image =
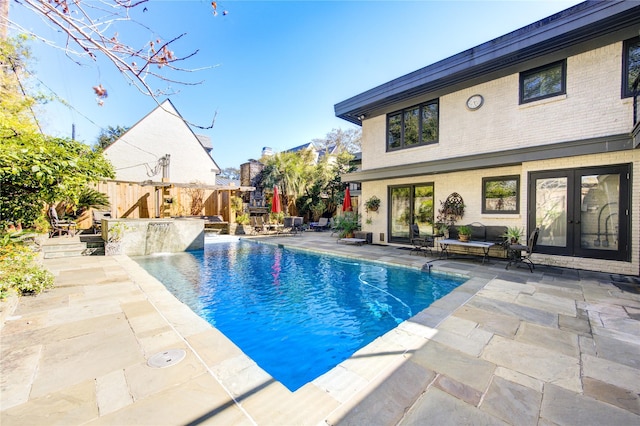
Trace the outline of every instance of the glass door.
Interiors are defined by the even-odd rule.
[[[410,239],[410,227],[413,223],[418,224],[421,234],[431,234],[433,231],[433,206],[434,200],[432,183],[427,183],[423,184],[409,185],[389,187],[389,242],[402,243],[409,243]]]
[[[529,219],[529,232],[536,227],[541,228],[536,251],[544,253],[616,260],[629,260],[629,233],[630,165],[591,168],[531,173],[530,178],[530,204],[533,208],[533,214]]]

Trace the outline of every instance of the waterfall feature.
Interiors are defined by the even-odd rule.
[[[181,251],[182,240],[173,222],[149,222],[147,228],[146,235],[145,254],[173,252]]]

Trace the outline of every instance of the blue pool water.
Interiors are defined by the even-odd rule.
[[[228,337],[262,368],[292,391],[323,374],[375,339],[422,310],[461,284],[465,279],[444,275],[424,273],[413,269],[389,266],[370,262],[310,253],[266,244],[240,241],[227,243],[206,244],[204,250],[177,254],[148,256],[134,258],[140,265],[162,282],[178,298]]]

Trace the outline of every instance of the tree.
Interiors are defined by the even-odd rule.
[[[229,167],[225,168],[221,171],[220,176],[231,180],[236,180],[240,179],[240,170],[237,168],[232,167]]]
[[[2,68],[0,75],[0,142],[3,146],[0,150],[0,220],[19,222],[29,227],[42,214],[45,203],[51,204],[61,201],[70,201],[77,204],[83,189],[90,183],[105,178],[114,176],[113,168],[100,152],[92,151],[88,146],[76,141],[49,137],[40,133],[31,109],[37,100],[25,92],[21,74],[29,57],[28,51],[19,40],[0,40],[0,64]]]
[[[316,139],[312,140],[315,146],[321,149],[326,149],[333,146],[336,146],[338,152],[346,151],[353,154],[361,151],[361,146],[362,130],[359,128],[355,128],[346,130],[338,129],[333,129],[326,135],[324,139]]]
[[[109,126],[105,129],[102,129],[98,136],[97,141],[95,147],[98,149],[104,150],[119,138],[127,131],[129,130],[129,127],[116,126],[116,127]]]
[[[101,55],[114,65],[130,83],[143,93],[153,97],[163,93],[153,89],[150,80],[158,80],[182,84],[195,84],[169,78],[163,74],[164,70],[188,73],[194,71],[177,65],[196,54],[197,50],[183,55],[175,54],[171,46],[186,34],[182,33],[169,40],[162,40],[156,38],[126,42],[131,36],[132,31],[126,31],[135,26],[151,30],[146,23],[139,21],[146,14],[142,13],[137,14],[139,20],[132,19],[131,15],[134,10],[144,12],[153,6],[146,0],[102,0],[98,1],[80,0],[22,0],[14,2],[41,18],[47,26],[52,27],[61,32],[66,38],[64,46],[60,46],[69,56],[78,59],[87,58],[94,61]],[[8,16],[0,16],[4,20],[12,27],[24,32],[30,32],[17,23],[10,20]],[[38,34],[30,33],[34,36],[40,38],[55,47],[55,42],[43,38]],[[210,3],[214,15],[217,15],[217,2]],[[113,28],[124,29],[122,37]],[[98,96],[104,88],[96,87]],[[8,15],[8,9],[0,12]]]
[[[309,149],[296,152],[282,152],[265,159],[265,166],[261,173],[262,175],[262,184],[264,188],[270,188],[276,185],[280,188],[284,203],[284,208],[288,209],[290,202],[295,202],[296,198],[303,194],[308,187],[312,183],[311,175],[314,168],[312,153]]]

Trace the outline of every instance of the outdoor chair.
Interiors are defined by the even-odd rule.
[[[329,229],[330,224],[329,223],[329,219],[325,217],[321,217],[317,223],[315,223],[311,224],[312,229],[316,231],[322,231],[326,229]]]
[[[252,232],[253,234],[266,232],[265,231],[266,229],[263,218],[262,216],[251,216],[250,219],[250,225],[252,228]]]
[[[513,264],[518,264],[523,263],[528,266],[531,273],[532,273],[535,266],[530,257],[534,250],[537,243],[539,232],[539,228],[536,228],[529,237],[527,245],[515,244],[508,244],[508,253],[509,261],[504,269],[508,269]]]
[[[71,236],[75,235],[77,224],[72,221],[63,221],[59,219],[55,207],[51,207],[49,210],[49,218],[51,227],[49,233],[50,238],[56,235],[61,236],[64,234]]]
[[[419,226],[416,224],[412,224],[410,228],[410,241],[414,248],[410,252],[411,255],[414,252],[421,254],[425,256],[432,253],[431,249],[434,247],[434,240],[432,236],[427,236],[421,237],[420,235]]]
[[[101,211],[93,210],[92,213],[93,232],[96,234],[101,231],[102,219],[110,219],[111,217],[111,212],[109,211]]]

